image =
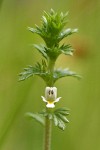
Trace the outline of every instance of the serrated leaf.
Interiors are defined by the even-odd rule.
[[[42,19],[44,23],[44,26],[46,26],[48,22],[47,23],[47,18],[44,16],[42,16]]]
[[[66,129],[64,128],[66,127],[64,122],[59,118],[58,121],[58,127],[62,130]]]
[[[70,114],[66,111],[59,111],[60,113],[61,114],[66,116]]]
[[[44,118],[39,114],[37,113],[33,113],[29,112],[24,115],[30,118],[34,119],[38,122],[43,125],[45,125],[45,123]]]
[[[69,111],[68,113],[69,109],[65,108],[59,108],[57,109],[56,109],[54,113],[59,113],[66,116],[69,115]]]
[[[69,123],[68,118],[67,120],[66,116],[65,116],[60,113],[55,114],[64,122],[67,123]]]
[[[60,34],[58,38],[59,43],[63,38],[64,38],[72,34],[77,32],[79,30],[77,29],[73,29],[69,28],[60,33]]]
[[[19,81],[22,81],[32,76],[34,71],[34,75],[36,72],[32,66],[28,66],[28,68],[25,68],[24,71],[19,74]]]
[[[71,55],[72,57],[74,50],[70,44],[68,45],[64,45],[64,44],[59,48],[62,53],[66,55]]]
[[[64,130],[66,126],[65,125],[65,124],[61,118],[60,120],[60,117],[55,114],[54,113],[53,118],[54,125],[58,127],[59,129]]]
[[[19,74],[19,81],[22,81],[34,75],[38,75],[43,78],[44,76],[45,78],[47,67],[46,63],[43,59],[42,61],[42,64],[38,63],[33,67],[34,66],[28,66],[28,67],[24,69],[24,71]]]
[[[40,30],[39,32],[36,28],[28,27],[28,30],[32,32],[33,33],[40,34]]]
[[[68,69],[63,69],[63,70],[59,68],[60,69],[55,69],[53,74],[54,82],[60,78],[70,76],[75,77],[79,79],[82,77],[80,76],[76,73],[72,71],[71,71]]]
[[[58,110],[58,112],[61,111],[69,111],[69,109],[64,107],[62,107],[55,110],[56,113]]]
[[[60,129],[64,130],[66,126],[66,125],[64,124],[69,122],[67,118],[65,117],[69,114],[68,111],[70,109],[64,108],[59,108],[54,111],[53,119],[54,125],[59,127]]]
[[[57,126],[59,121],[58,120],[57,116],[54,114],[53,117],[54,125]]]
[[[47,55],[45,49],[46,48],[42,45],[33,44],[36,49],[41,53],[43,57],[47,59]]]
[[[28,30],[32,32],[32,33],[36,33],[36,29],[31,27],[28,27]]]

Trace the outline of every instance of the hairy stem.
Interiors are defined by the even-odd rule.
[[[45,141],[44,150],[50,150],[51,148],[51,132],[52,124],[51,120],[47,117],[46,116],[45,123]]]

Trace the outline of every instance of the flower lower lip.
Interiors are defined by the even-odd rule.
[[[47,103],[46,107],[50,108],[54,108],[55,107],[54,103],[49,104],[51,103]]]

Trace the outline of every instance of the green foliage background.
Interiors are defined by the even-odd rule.
[[[27,25],[28,26],[34,27],[34,24],[40,25],[40,19],[44,10],[49,12],[52,7],[56,11],[64,11],[62,12],[70,11],[68,16],[69,20],[68,27],[75,28],[79,28],[79,33],[72,35],[69,39],[65,39],[65,42],[70,42],[76,50],[73,57],[63,55],[59,57],[56,63],[57,68],[61,66],[63,68],[68,67],[72,70],[74,70],[83,76],[83,78],[81,81],[77,81],[76,79],[68,77],[68,78],[61,79],[55,84],[58,88],[58,96],[62,96],[62,99],[57,105],[58,108],[64,106],[70,108],[70,114],[69,118],[70,122],[64,132],[53,126],[52,133],[52,150],[62,150],[66,149],[73,150],[100,150],[100,116],[99,118],[100,110],[100,78],[100,68],[99,70],[100,62],[100,43],[99,45],[100,37],[99,33],[100,23],[100,4],[99,0],[80,0],[73,1],[65,0],[60,1],[56,0],[54,1],[44,0],[40,1],[30,0],[29,1],[23,0],[1,0],[0,3],[0,150],[26,150],[30,149],[41,150],[43,146],[43,128],[37,122],[28,120],[23,116],[27,112],[35,112],[39,111],[45,107],[45,105],[41,99],[41,95],[44,95],[44,91],[45,85],[43,81],[38,77],[31,78],[23,82],[18,82],[18,75],[26,65],[34,65],[37,61],[41,61],[41,56],[30,44],[37,43],[42,43],[43,41],[36,35],[31,34],[27,29]]]

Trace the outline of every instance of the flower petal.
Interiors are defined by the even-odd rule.
[[[53,89],[55,100],[57,97],[57,88],[56,87],[52,87],[52,91]]]
[[[45,98],[48,99],[49,91],[50,93],[51,89],[50,87],[46,87],[45,90]]]
[[[46,102],[48,101],[44,98],[46,97],[41,96],[41,97],[44,102]]]
[[[61,98],[62,97],[58,97],[54,102],[54,103],[58,102]]]
[[[45,106],[48,108],[54,108],[55,107],[54,103],[49,103]]]

